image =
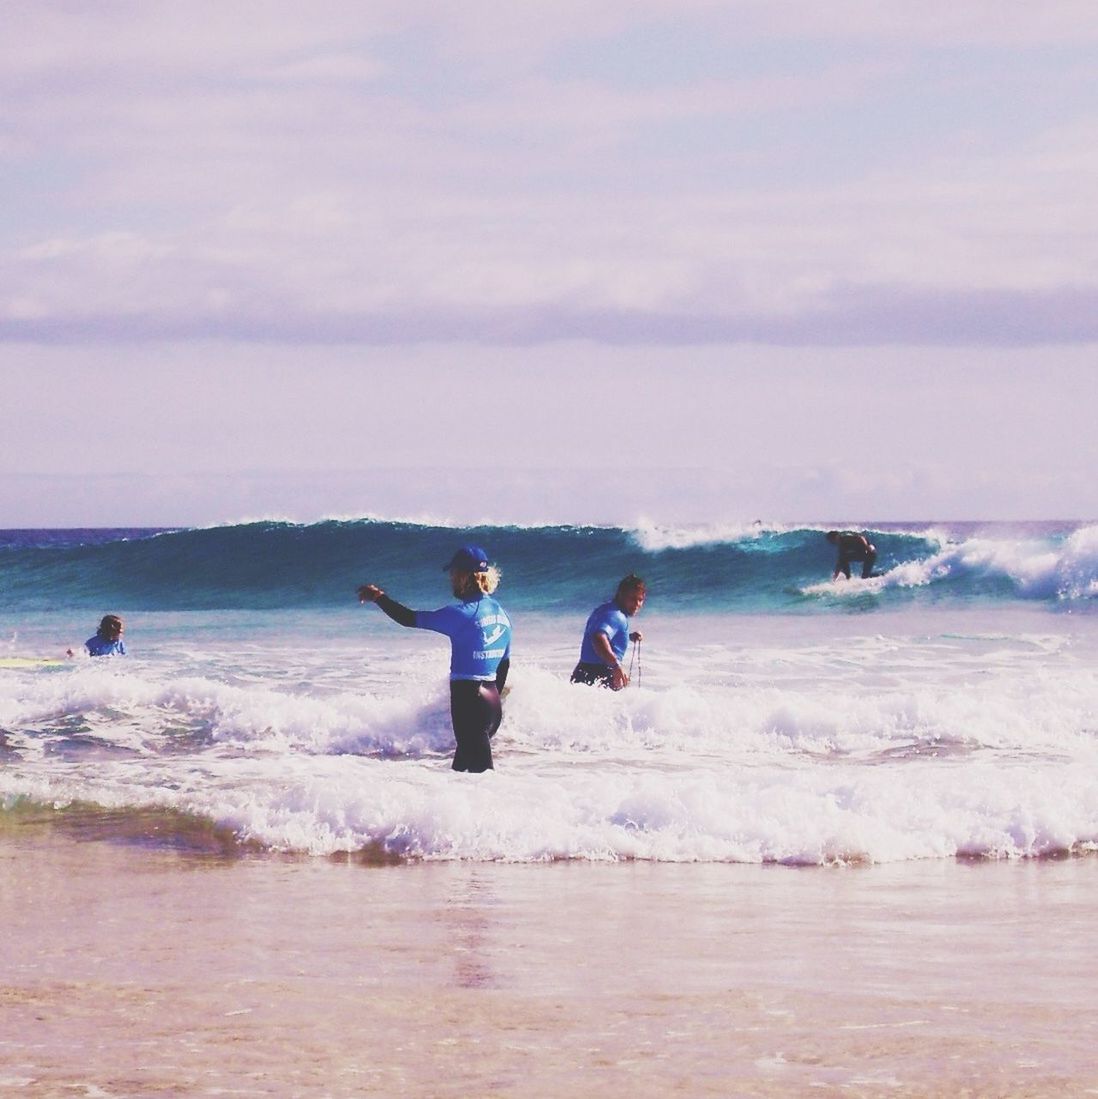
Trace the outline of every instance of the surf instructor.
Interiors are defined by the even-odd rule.
[[[622,666],[629,641],[640,642],[644,637],[639,631],[629,632],[629,620],[643,608],[646,597],[646,584],[641,578],[631,573],[620,581],[613,599],[595,608],[586,622],[581,648],[580,658],[571,676],[571,683],[605,686],[617,691],[628,685],[629,677]]]
[[[449,636],[451,643],[450,685],[451,716],[456,744],[452,770],[477,773],[493,769],[491,741],[502,720],[501,695],[510,667],[511,622],[501,605],[492,597],[501,576],[482,547],[469,544],[458,549],[443,570],[449,572],[452,592],[457,601],[434,611],[414,611],[392,599],[373,583],[358,587],[359,603],[376,603],[386,615],[402,626],[429,630]]]

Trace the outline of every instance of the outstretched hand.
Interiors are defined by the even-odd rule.
[[[357,591],[360,604],[371,603],[376,603],[379,598],[384,595],[384,591],[375,585],[371,584],[367,584],[359,587]]]

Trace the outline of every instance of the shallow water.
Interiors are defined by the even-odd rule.
[[[1098,972],[1090,935],[1098,893],[1098,858],[968,863],[946,860],[846,868],[574,863],[535,866],[456,862],[364,868],[353,862],[266,854],[232,858],[77,842],[39,822],[0,834],[0,916],[7,930],[0,948],[0,1087],[15,1096],[100,1095],[444,1096],[901,1095],[1075,1096],[1098,1093],[1092,994]]]
[[[813,863],[1082,854],[1098,845],[1098,616],[1028,605],[903,608],[856,615],[675,614],[656,592],[636,623],[646,632],[632,686],[619,694],[568,684],[584,614],[517,615],[513,669],[493,775],[453,775],[444,639],[394,626],[373,607],[300,611],[142,612],[128,616],[129,657],[73,660],[59,668],[0,669],[0,813],[57,811],[78,831],[89,805],[118,817],[161,814],[149,842],[188,847],[191,833],[215,832],[241,845],[316,854],[365,851],[379,858],[541,861],[558,859]],[[44,615],[19,628],[23,649],[42,654],[78,627],[71,617]]]
[[[353,601],[353,583],[372,578],[349,551],[379,537],[399,596],[428,607],[444,601],[438,570],[423,565],[423,529],[261,526],[127,548],[107,539],[75,549],[61,536],[19,557],[3,591],[3,656],[59,656],[110,609],[126,617],[128,657],[0,669],[0,1094],[24,1095],[517,1096],[1098,1095],[1091,924],[1098,897],[1098,622],[1092,526],[987,531],[896,533],[887,582],[814,587],[813,531],[509,531],[517,561],[499,594],[516,622],[513,672],[492,774],[452,774],[444,640],[398,627]],[[573,591],[586,538],[609,570],[644,553],[652,583],[630,689],[619,694],[569,685],[585,614],[602,596]],[[741,565],[767,578],[761,596],[720,589]],[[538,574],[547,540],[576,554],[559,574]],[[258,545],[282,547],[250,573]],[[457,532],[431,528],[428,539],[449,546]]]

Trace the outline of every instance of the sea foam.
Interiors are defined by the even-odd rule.
[[[802,864],[954,857],[1035,857],[1091,850],[1098,839],[1098,642],[1087,617],[1071,629],[1031,632],[1032,615],[1000,632],[976,628],[969,615],[927,615],[876,621],[877,631],[837,633],[837,623],[813,617],[788,626],[759,618],[727,621],[651,616],[644,685],[618,693],[571,685],[552,619],[529,628],[516,659],[496,747],[497,772],[481,775],[453,774],[444,651],[427,635],[367,630],[356,646],[314,643],[305,654],[277,644],[219,645],[145,659],[135,656],[0,674],[0,803],[10,812],[29,802],[65,816],[68,807],[95,805],[116,814],[163,810],[202,820],[262,848],[310,853],[369,852],[385,858],[532,861],[560,859],[776,862]],[[405,636],[424,645],[393,652],[389,643]]]

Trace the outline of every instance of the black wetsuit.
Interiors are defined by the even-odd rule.
[[[491,739],[499,728],[502,718],[501,695],[501,678],[498,674],[496,683],[471,680],[450,680],[450,707],[456,746],[452,767],[455,771],[478,772],[493,769]]]
[[[606,664],[585,662],[580,661],[576,666],[571,675],[571,682],[587,685],[611,686],[613,679],[613,669]]]
[[[851,576],[851,561],[862,561],[862,578],[869,578],[877,558],[876,548],[862,536],[853,532],[845,531],[839,534],[837,542],[838,550],[838,559],[835,572],[842,572],[848,580]]]
[[[482,772],[493,768],[491,739],[499,728],[502,719],[501,692],[505,685],[509,670],[510,660],[506,657],[500,661],[494,683],[476,680],[454,679],[450,680],[450,710],[456,745],[452,768],[457,771]],[[392,619],[404,627],[416,626],[416,612],[383,594],[377,600],[377,605]]]

